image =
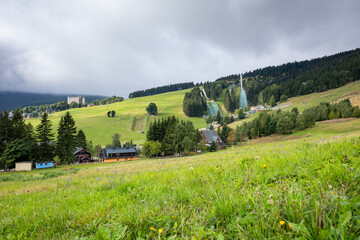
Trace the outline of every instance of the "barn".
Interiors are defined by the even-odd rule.
[[[131,160],[140,158],[139,157],[137,151],[135,148],[136,147],[117,147],[113,148],[106,148],[102,149],[99,158],[100,162],[113,162]]]
[[[226,149],[226,145],[221,139],[215,130],[201,130],[201,134],[203,139],[203,142],[208,146],[210,146],[212,142],[215,142],[217,145],[218,149]]]
[[[81,147],[78,148],[77,147],[73,153],[74,154],[76,163],[86,163],[91,162],[91,154],[90,152],[86,150]]]

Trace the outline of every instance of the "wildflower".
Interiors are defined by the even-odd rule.
[[[152,227],[150,229],[151,231],[155,231],[153,230],[156,228]]]
[[[8,208],[10,206],[8,205],[5,207]]]
[[[264,163],[263,168],[266,169],[267,165],[266,166]]]
[[[160,234],[164,231],[161,229],[158,230],[159,234]]]
[[[291,224],[288,226],[290,230],[291,228],[292,230],[292,225]]]
[[[172,186],[171,189],[174,190],[174,186]]]
[[[175,216],[172,216],[173,219],[175,219]]]
[[[274,203],[275,202],[271,199],[270,198],[267,202],[268,204],[273,205]]]
[[[195,169],[192,167],[189,168],[191,172],[192,171]]]
[[[334,195],[334,192],[332,190],[331,195]]]
[[[279,222],[281,226],[284,226],[285,225],[285,221],[281,221]]]

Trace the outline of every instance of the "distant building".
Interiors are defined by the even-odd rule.
[[[32,169],[32,162],[30,161],[27,161],[23,162],[16,162],[15,165],[16,165],[15,170],[18,171],[31,171]]]
[[[108,148],[102,149],[100,153],[99,160],[101,162],[113,162],[131,160],[140,158],[139,157],[137,151],[135,147],[117,147],[113,148]]]
[[[85,104],[85,98],[81,96],[76,96],[78,97],[68,97],[67,99],[67,103],[70,104],[73,102],[76,102],[78,104]]]
[[[77,147],[73,153],[75,157],[76,161],[76,163],[87,163],[91,161],[91,154],[90,152],[86,150],[81,147],[78,148]]]
[[[201,134],[203,139],[203,142],[208,146],[210,146],[212,142],[215,142],[217,145],[218,149],[226,149],[226,144],[224,143],[223,142],[215,130],[201,130]]]

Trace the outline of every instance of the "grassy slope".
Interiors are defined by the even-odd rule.
[[[260,239],[267,238],[276,239],[303,238],[310,235],[314,238],[330,239],[330,236],[355,240],[360,224],[359,192],[360,188],[360,139],[332,139],[340,135],[348,135],[352,125],[359,126],[359,119],[341,123],[323,124],[302,133],[317,136],[318,128],[331,128],[325,137],[310,140],[296,139],[289,141],[259,143],[233,147],[219,152],[174,159],[148,159],[110,164],[92,164],[76,166],[78,172],[74,171],[74,166],[67,166],[56,169],[40,170],[22,173],[0,173],[0,218],[2,222],[0,236],[17,239],[29,238],[42,239],[71,239],[77,236],[86,239],[108,239],[125,236],[129,239],[143,238],[150,239],[175,237],[181,239]],[[54,177],[44,180],[32,180],[46,176]],[[359,129],[350,133],[360,136]],[[157,232],[160,227],[163,231],[161,235]],[[280,221],[285,221],[284,227],[280,225]]]
[[[288,101],[281,104],[278,106],[286,105],[290,105],[287,107],[281,108],[281,110],[288,111],[292,109],[293,107],[297,107],[301,113],[304,109],[304,105],[303,102],[307,102],[306,105],[308,107],[316,106],[323,102],[327,102],[333,103],[348,97],[354,106],[360,106],[360,81],[356,81],[358,82],[353,82],[339,88],[330,90],[325,92],[318,93],[314,93],[307,95],[291,98]],[[241,125],[243,122],[250,121],[257,117],[259,113],[255,113],[257,114],[252,114],[247,118],[243,120],[234,122],[228,125],[232,128],[236,128],[237,125]]]
[[[155,118],[148,115],[145,109],[150,102],[156,103],[159,113],[158,117],[165,117],[173,114],[181,119],[189,119],[194,123],[195,127],[200,128],[206,126],[205,120],[201,118],[189,118],[185,116],[182,110],[182,103],[185,92],[190,91],[191,89],[167,93],[151,96],[124,100],[123,102],[111,104],[107,106],[98,106],[69,110],[76,122],[78,129],[82,129],[85,133],[88,139],[93,141],[94,144],[100,144],[104,145],[112,141],[111,137],[114,133],[118,133],[122,134],[121,141],[133,139],[134,143],[142,143],[145,139],[145,134],[143,134],[139,131],[145,131],[147,124]],[[50,119],[53,123],[53,129],[57,129],[59,120],[66,112],[57,112],[59,113],[50,114]],[[116,116],[113,118],[108,118],[106,114],[110,110],[116,111]],[[30,119],[25,121],[31,122],[35,126],[39,123],[40,119]]]

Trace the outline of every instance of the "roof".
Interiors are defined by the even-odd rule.
[[[92,154],[90,152],[85,149],[81,148],[83,147],[79,147],[75,149],[73,153],[74,155],[78,153],[83,150],[86,151],[86,152]]]
[[[219,136],[215,130],[202,130],[202,132],[204,135],[207,141],[210,143],[214,141],[217,142],[217,139],[221,140],[219,141],[222,142],[221,138]]]
[[[107,148],[103,149],[107,154],[122,153],[137,153],[136,149],[133,147],[117,147],[113,148]]]

